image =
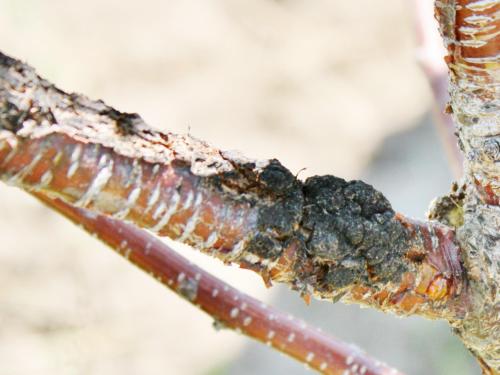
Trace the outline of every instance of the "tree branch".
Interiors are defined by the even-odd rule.
[[[36,75],[31,67],[1,54],[0,61],[0,177],[7,183],[63,200],[73,205],[132,222],[159,234],[191,245],[228,263],[232,262],[261,274],[268,285],[273,281],[287,283],[307,299],[311,295],[321,298],[363,304],[401,315],[416,314],[455,321],[465,314],[467,298],[465,278],[453,229],[437,222],[417,223],[395,213],[383,195],[362,181],[347,182],[334,176],[315,176],[302,183],[276,160],[253,161],[235,153],[223,152],[189,136],[160,133],[148,127],[138,115],[119,112],[100,101],[92,101],[80,95],[65,93]]]
[[[368,356],[357,348],[330,337],[291,315],[280,312],[233,288],[185,259],[149,233],[122,222],[81,209],[73,207],[57,199],[52,199],[35,192],[35,196],[51,208],[60,213],[108,245],[118,253],[176,293],[214,318],[216,327],[229,328],[267,344],[324,374],[343,374],[347,371],[368,375],[404,375],[385,364]]]

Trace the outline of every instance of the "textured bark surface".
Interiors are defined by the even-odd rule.
[[[38,76],[31,67],[0,53],[0,178],[6,183],[125,221],[193,246],[222,260],[258,272],[269,285],[273,281],[287,283],[307,299],[312,295],[321,298],[363,304],[401,315],[418,314],[431,318],[445,318],[480,361],[486,373],[499,373],[499,334],[498,268],[500,261],[498,238],[500,190],[497,161],[500,156],[498,74],[498,1],[436,1],[437,14],[449,53],[448,63],[451,74],[451,107],[465,157],[465,178],[450,195],[437,201],[430,213],[431,221],[424,223],[414,222],[394,212],[382,194],[361,181],[348,181],[332,176],[317,176],[301,182],[276,160],[255,161],[233,152],[223,152],[187,135],[165,134],[149,128],[138,115],[119,112],[103,103],[75,94],[66,94]]]
[[[321,298],[366,304],[401,315],[416,314],[452,320],[462,316],[464,309],[464,276],[453,232],[449,227],[436,223],[414,223],[395,213],[382,194],[361,181],[348,182],[334,176],[316,176],[302,183],[276,160],[254,161],[233,153],[222,152],[188,136],[162,134],[151,129],[137,115],[121,113],[99,102],[77,95],[68,95],[37,76],[31,68],[4,55],[0,62],[0,132],[0,173],[4,182],[63,199],[72,204],[129,221],[159,234],[184,242],[221,259],[259,272],[268,284],[273,280],[288,283],[306,298],[311,294]]]
[[[500,297],[500,239],[499,235],[500,221],[500,171],[499,167],[500,153],[500,22],[500,2],[491,0],[448,0],[436,2],[436,10],[443,38],[448,51],[447,61],[450,73],[450,110],[457,128],[460,146],[465,156],[463,185],[464,193],[460,204],[463,216],[457,226],[457,236],[463,249],[464,265],[468,272],[470,303],[465,317],[454,326],[465,343],[480,360],[486,373],[500,373]]]

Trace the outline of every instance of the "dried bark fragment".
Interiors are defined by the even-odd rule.
[[[439,197],[432,202],[428,214],[429,219],[435,220],[454,228],[457,228],[462,226],[464,222],[464,210],[463,208],[465,196],[465,184],[459,187],[457,183],[453,183],[451,192],[447,195]]]

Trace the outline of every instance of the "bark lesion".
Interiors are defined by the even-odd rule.
[[[413,225],[407,226],[394,211],[386,198],[371,186],[361,181],[347,181],[334,176],[314,176],[302,182],[276,160],[271,160],[266,167],[255,173],[255,163],[239,165],[233,161],[234,171],[210,177],[211,184],[228,199],[246,200],[257,209],[256,230],[248,233],[244,248],[237,259],[231,257],[231,261],[259,272],[268,284],[272,280],[289,283],[293,288],[305,294],[311,293],[321,298],[334,300],[351,293],[354,288],[367,287],[373,295],[385,289],[394,294],[406,273],[416,273],[433,243],[419,240],[421,234],[414,231]],[[412,258],[408,253],[420,248],[421,256]]]
[[[331,291],[354,284],[375,286],[384,285],[389,281],[399,283],[402,274],[409,269],[404,257],[408,247],[408,236],[404,227],[395,218],[395,214],[386,198],[371,186],[360,181],[348,181],[332,176],[316,176],[307,180],[303,186],[306,194],[303,226],[311,232],[306,242],[307,246],[306,251],[314,263],[328,268],[322,287]]]

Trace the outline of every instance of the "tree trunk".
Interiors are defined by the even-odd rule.
[[[456,231],[462,252],[464,264],[468,277],[468,294],[470,299],[466,316],[451,324],[469,349],[478,357],[486,373],[500,373],[500,326],[499,322],[500,306],[500,238],[499,234],[500,222],[500,137],[500,66],[499,62],[500,38],[500,2],[483,0],[436,1],[436,12],[444,41],[449,53],[447,59],[450,75],[450,108],[458,133],[459,143],[465,157],[463,187],[465,193],[462,204],[463,218]]]

